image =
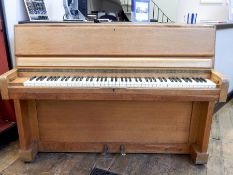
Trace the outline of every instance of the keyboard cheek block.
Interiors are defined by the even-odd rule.
[[[16,68],[0,76],[1,98],[14,100],[20,143],[19,157],[26,162],[30,162],[34,160],[38,152],[84,152],[109,154],[116,153],[126,156],[130,153],[159,153],[190,154],[195,164],[205,164],[208,160],[208,144],[214,107],[216,102],[224,102],[227,96],[228,86],[228,80],[221,74],[213,70],[214,66],[215,28],[211,26],[187,25],[172,25],[118,23],[100,24],[69,24],[36,23],[15,25],[15,42]]]

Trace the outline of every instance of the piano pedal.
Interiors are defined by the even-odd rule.
[[[126,156],[125,147],[124,145],[120,145],[120,152],[121,156],[124,156],[122,157]]]
[[[104,144],[103,148],[103,152],[102,155],[105,156],[108,154],[109,149],[107,144]]]

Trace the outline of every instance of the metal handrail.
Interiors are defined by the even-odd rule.
[[[153,0],[151,0],[151,2],[153,5],[153,19],[150,20],[153,21],[151,20],[162,23],[173,23],[175,22],[171,20],[163,11]],[[123,3],[127,5],[127,7],[126,5],[127,11],[128,13],[129,9],[133,9],[132,8],[128,6],[132,6],[132,0],[127,0],[123,0]],[[157,8],[157,12],[158,12],[156,17],[155,19],[155,14]],[[161,19],[160,16],[160,15],[162,15]],[[159,20],[162,19],[162,21]],[[131,3],[129,2],[131,1]]]
[[[163,11],[153,0],[150,1],[152,2],[154,6],[153,7],[153,19],[155,19],[155,7],[157,7],[158,11],[157,18],[157,22],[159,22],[160,16],[160,11],[162,14],[162,23],[164,23],[164,16],[166,20],[165,22],[167,23],[171,22],[169,23],[173,23],[175,22],[171,20]]]

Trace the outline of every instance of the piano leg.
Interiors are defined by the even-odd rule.
[[[15,100],[14,102],[15,106],[15,110],[16,114],[17,124],[20,140],[20,145],[19,158],[24,161],[27,162],[32,162],[38,152],[38,146],[39,136],[38,125],[36,108],[36,104],[35,100],[26,101],[20,100]]]
[[[193,146],[192,144],[190,149],[191,155],[191,157],[194,163],[197,164],[206,164],[208,162],[208,158],[209,156],[207,152],[200,152],[200,151],[197,145],[193,144]]]
[[[195,164],[206,164],[208,161],[208,152],[207,154],[210,133],[212,121],[213,112],[214,110],[215,102],[194,102],[193,107],[193,111],[191,123],[190,138],[190,151],[192,159],[193,160]]]

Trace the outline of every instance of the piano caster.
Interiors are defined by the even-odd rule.
[[[102,155],[105,156],[107,155],[109,150],[108,145],[104,144],[103,148],[103,152]]]
[[[122,157],[126,156],[125,147],[124,145],[120,145],[120,152],[121,156],[124,156]]]

